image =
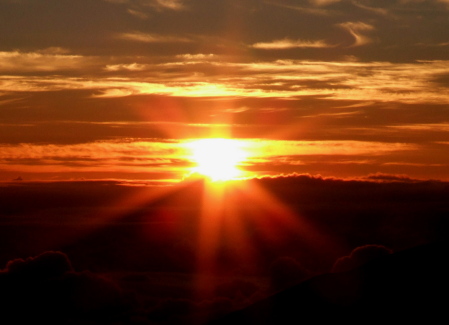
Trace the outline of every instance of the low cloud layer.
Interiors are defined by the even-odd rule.
[[[47,251],[37,256],[24,259],[17,259],[10,261],[0,273],[0,280],[3,290],[1,301],[3,308],[3,317],[18,323],[33,321],[43,321],[51,323],[79,322],[84,321],[105,321],[125,315],[130,306],[130,301],[113,282],[88,272],[78,272],[74,271],[66,255],[60,252]]]
[[[368,262],[392,253],[392,250],[384,246],[380,245],[366,245],[355,248],[350,255],[339,258],[335,263],[332,268],[331,272],[342,272],[351,270],[368,263]]]

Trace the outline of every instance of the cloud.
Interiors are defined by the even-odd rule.
[[[340,2],[342,0],[310,0],[311,3],[318,6],[324,6],[334,3]]]
[[[229,313],[233,310],[233,301],[227,298],[219,298],[221,297],[199,302],[187,299],[168,299],[157,306],[149,313],[148,318],[156,323],[187,324],[196,323],[196,319],[200,318],[204,321],[209,321],[213,319],[216,319]]]
[[[445,122],[441,123],[428,123],[412,124],[412,123],[405,125],[394,125],[388,127],[390,128],[403,130],[422,131],[428,131],[445,132],[449,132],[449,123],[443,123]]]
[[[150,7],[159,11],[166,10],[171,10],[178,11],[186,9],[186,7],[183,0],[102,0],[104,1],[117,4],[124,4],[132,7],[133,8],[137,8],[141,9],[146,7]]]
[[[351,46],[351,47],[355,47],[364,45],[368,44],[372,42],[372,39],[362,33],[366,31],[370,31],[374,30],[374,26],[361,22],[345,22],[337,25],[347,30],[354,38],[354,42]]]
[[[192,40],[187,38],[174,36],[169,36],[139,32],[131,32],[127,33],[121,33],[117,35],[117,38],[125,40],[138,42],[149,43],[168,43],[191,42]]]
[[[418,180],[410,178],[408,175],[395,175],[380,173],[374,173],[376,174],[371,174],[366,177],[367,180],[381,181],[392,182],[396,181],[401,182],[417,182]]]
[[[112,71],[110,72],[121,71],[141,71],[149,69],[151,66],[147,64],[132,63],[130,64],[121,64],[107,65],[105,68],[106,71]]]
[[[0,170],[5,171],[20,171],[31,173],[41,172],[46,173],[68,173],[72,172],[91,173],[139,173],[159,173],[165,170],[165,174],[175,172],[181,178],[183,171],[179,171],[178,167],[186,164],[186,151],[178,143],[130,141],[131,142],[106,141],[100,142],[66,145],[44,145],[22,144],[15,146],[0,146],[2,153],[0,160]]]
[[[296,48],[327,48],[332,46],[321,40],[315,41],[297,40],[293,40],[286,38],[279,40],[275,40],[271,42],[263,42],[255,43],[250,46],[257,49],[272,50],[280,50]]]
[[[419,148],[415,144],[374,142],[362,141],[294,141],[272,140],[254,140],[248,147],[249,152],[255,156],[260,158],[269,157],[271,158],[295,155],[301,156],[314,155],[374,155],[382,153],[386,153],[395,151],[410,150],[415,150]]]
[[[46,48],[39,50],[36,51],[37,53],[47,55],[61,55],[70,53],[70,50],[65,48],[59,47],[49,47],[47,48]]]
[[[406,63],[374,62],[281,60],[250,62],[222,62],[223,57],[211,54],[178,54],[171,57],[171,61],[159,63],[152,62],[145,57],[127,59],[122,62],[116,58],[102,62],[100,58],[55,54],[8,52],[1,52],[4,58],[0,67],[5,72],[0,78],[0,92],[35,92],[65,90],[91,90],[92,97],[123,97],[133,95],[145,95],[155,94],[179,97],[264,98],[300,98],[304,96],[320,96],[329,100],[344,100],[411,103],[448,103],[449,99],[444,90],[446,83],[444,78],[449,72],[447,61],[439,60]],[[55,71],[69,71],[69,68],[78,73],[89,71],[99,71],[104,73],[86,77],[54,75]],[[29,71],[43,72],[39,75],[19,75]],[[114,73],[114,77],[104,74],[105,70]],[[146,71],[145,75],[139,71]]]
[[[293,10],[304,14],[311,15],[326,16],[331,15],[332,12],[328,10],[319,8],[312,8],[307,6],[289,5],[291,4],[280,3],[276,1],[266,1],[264,2],[270,5]],[[319,2],[321,0],[315,0]],[[333,0],[328,0],[331,1]]]
[[[354,249],[349,256],[345,256],[338,259],[335,263],[332,268],[332,272],[341,272],[350,270],[365,264],[370,261],[387,255],[392,254],[392,250],[384,246],[380,245],[365,245]]]
[[[136,17],[141,19],[145,19],[149,18],[149,15],[141,11],[132,9],[128,9],[127,12],[132,15]]]
[[[87,57],[79,55],[71,55],[65,53],[69,52],[63,48],[55,47],[32,52],[22,52],[18,51],[4,52],[6,51],[0,52],[0,71],[7,71],[12,73],[33,72],[51,72],[65,70],[77,70],[89,68],[94,65],[95,61],[92,57]]]
[[[31,257],[24,259],[16,259],[9,261],[1,272],[16,275],[23,277],[32,278],[36,277],[39,278],[52,278],[61,276],[68,272],[74,271],[67,256],[60,252],[49,252],[45,252],[35,257]]]
[[[299,283],[304,280],[311,275],[311,272],[308,270],[295,259],[287,256],[277,258],[271,265],[270,268],[270,278],[272,290],[276,291],[281,290]]]
[[[176,10],[181,10],[185,9],[185,7],[182,0],[155,0],[154,2],[154,6],[158,8]]]
[[[213,59],[217,56],[213,54],[204,54],[198,53],[200,54],[182,54],[176,55],[176,58],[179,58],[185,60],[206,60]]]
[[[82,173],[86,175],[121,173],[126,174],[147,173],[159,173],[164,172],[165,177],[169,176],[175,179],[181,179],[183,175],[188,174],[193,163],[191,154],[185,144],[189,140],[181,141],[147,141],[129,139],[122,141],[101,141],[77,144],[55,145],[28,144],[6,145],[1,145],[0,171],[23,175],[27,173]],[[368,164],[373,162],[366,162],[368,156],[381,158],[399,152],[416,150],[416,146],[411,144],[356,141],[274,141],[257,139],[245,140],[239,140],[243,149],[249,155],[243,166],[256,170],[261,168],[264,170],[275,167],[274,172],[278,173],[279,166],[284,169],[303,165],[310,169],[313,165],[336,163],[342,157],[347,157],[345,163],[352,164],[362,155],[364,163]],[[317,162],[313,161],[315,156],[320,157]],[[121,124],[115,124],[118,128]],[[176,128],[176,124],[170,127]],[[328,157],[323,160],[324,155]]]
[[[241,279],[233,279],[235,280],[230,280],[221,284],[216,287],[215,292],[216,296],[221,297],[225,297],[231,299],[235,299],[242,295],[248,298],[253,295],[260,289],[258,285],[250,281]]]
[[[376,14],[384,16],[389,16],[390,14],[388,10],[383,8],[373,7],[365,5],[359,2],[354,1],[350,2],[355,6],[359,8],[363,9]]]
[[[122,315],[130,308],[130,300],[124,295],[116,284],[106,279],[88,272],[75,272],[66,254],[60,252],[48,251],[36,256],[23,259],[16,259],[8,262],[6,266],[0,273],[0,284],[2,288],[2,294],[0,301],[3,308],[3,316],[19,323],[42,321],[49,323],[64,323],[70,319],[80,321],[105,320]]]

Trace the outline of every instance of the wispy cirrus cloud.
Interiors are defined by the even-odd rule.
[[[176,10],[181,10],[185,9],[185,6],[182,0],[156,0],[154,1],[153,1],[152,5],[158,8]]]
[[[322,40],[312,41],[297,39],[299,40],[294,40],[287,38],[283,38],[285,39],[276,40],[269,42],[263,42],[255,43],[250,46],[253,48],[267,50],[282,50],[296,48],[324,48],[333,47],[333,45],[328,44]]]
[[[307,6],[307,4],[302,6],[298,5],[294,5],[286,3],[283,3],[275,1],[266,1],[264,2],[268,4],[274,6],[292,10],[300,12],[300,13],[313,15],[324,16],[331,15],[332,11],[325,9]]]
[[[366,10],[372,13],[383,16],[389,16],[392,14],[386,8],[376,7],[369,6],[365,4],[359,3],[361,2],[352,1],[352,4],[357,7],[361,9]]]
[[[4,51],[0,52],[0,71],[25,72],[48,72],[66,70],[78,70],[92,67],[96,62],[95,58],[78,55],[74,55],[66,54],[68,51],[61,48],[51,48],[33,52],[9,51]]]
[[[131,63],[129,64],[120,64],[106,65],[105,70],[108,71],[112,72],[121,71],[141,71],[146,70],[151,66],[147,64]]]
[[[157,10],[173,10],[177,11],[186,9],[186,7],[183,0],[102,0],[110,3],[121,4],[132,6],[132,8],[136,8],[149,7],[153,8]]]
[[[175,36],[165,35],[154,34],[139,32],[130,32],[117,34],[116,37],[123,40],[139,42],[148,43],[172,43],[187,42],[191,42],[192,40],[188,38]]]
[[[364,34],[364,32],[374,30],[374,26],[361,22],[345,22],[337,25],[348,31],[354,38],[354,42],[351,46],[351,47],[355,47],[364,45],[368,44],[372,42],[372,39]]]
[[[214,54],[210,54],[212,53],[206,54],[199,53],[197,54],[192,54],[186,53],[188,54],[182,54],[176,55],[176,59],[177,58],[185,60],[206,60],[213,59],[217,56]]]
[[[151,174],[161,174],[158,178],[168,175],[179,180],[187,172],[185,168],[186,163],[183,148],[176,142],[143,141],[130,139],[123,139],[119,141],[102,141],[70,145],[58,145],[52,144],[38,145],[34,144],[0,145],[0,171],[10,173],[18,172],[46,178],[43,174],[56,176],[62,174],[80,174],[89,178],[94,178],[98,175],[109,175],[113,177],[123,175],[127,176],[141,174],[147,177]]]
[[[314,5],[320,6],[324,6],[334,3],[340,2],[342,0],[310,0],[310,2]]]
[[[127,9],[127,11],[129,14],[134,16],[140,19],[148,19],[149,17],[150,16],[146,13],[142,11],[135,9]]]
[[[422,61],[414,63],[395,64],[386,62],[338,62],[283,60],[260,62],[237,63],[216,61],[214,55],[204,61],[201,56],[187,63],[184,59],[167,63],[120,63],[97,67],[100,71],[108,71],[108,76],[89,77],[33,76],[5,75],[0,77],[0,92],[72,90],[91,90],[94,97],[121,97],[142,94],[154,94],[184,97],[210,97],[223,98],[242,97],[265,98],[291,98],[305,96],[324,96],[328,99],[387,102],[392,101],[407,103],[449,103],[445,83],[435,83],[436,78],[449,74],[448,61]]]
[[[394,128],[403,130],[424,131],[449,132],[449,122],[447,123],[442,122],[444,123],[428,123],[400,125],[389,126],[390,128]]]
[[[306,155],[374,155],[374,156],[393,151],[414,150],[418,148],[415,144],[398,143],[390,143],[359,141],[308,141],[256,140],[248,147],[254,157],[288,156],[295,155],[305,156]]]

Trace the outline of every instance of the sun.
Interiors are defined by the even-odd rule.
[[[201,139],[188,142],[187,145],[191,152],[191,159],[195,165],[191,170],[193,173],[197,173],[213,181],[224,181],[234,179],[242,176],[244,172],[237,167],[246,160],[247,154],[243,147],[243,142],[235,139],[215,138],[210,138],[208,139]]]

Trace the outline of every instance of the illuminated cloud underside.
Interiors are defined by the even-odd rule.
[[[295,40],[287,39],[280,40],[276,40],[271,42],[262,42],[253,44],[252,47],[257,49],[272,50],[278,50],[296,48],[320,48],[333,47],[330,45],[321,40],[315,41]]]
[[[170,172],[179,179],[189,173],[191,167],[194,163],[189,147],[190,140],[166,142],[156,142],[135,141],[131,140],[126,142],[109,141],[72,145],[36,145],[26,144],[1,146],[0,170],[12,172],[45,173],[52,173],[73,172],[79,174],[83,174],[87,177],[100,173],[112,173],[116,172],[132,174],[137,172],[144,173]],[[415,145],[396,143],[378,143],[355,141],[275,141],[254,139],[252,140],[240,140],[240,147],[247,154],[247,159],[241,164],[246,168],[271,161],[275,161],[292,166],[298,165],[298,157],[328,155],[331,161],[334,155],[353,157],[362,156],[382,156],[392,152],[419,150]],[[297,157],[292,160],[287,157]],[[253,172],[253,176],[259,175]]]
[[[176,62],[160,64],[137,63],[108,65],[97,68],[116,74],[111,76],[86,78],[80,77],[42,76],[23,76],[5,75],[0,78],[0,92],[49,91],[79,89],[93,90],[98,97],[120,97],[132,95],[157,94],[184,97],[236,97],[285,98],[317,95],[335,99],[394,101],[410,103],[449,103],[448,89],[434,83],[434,79],[449,73],[449,61],[426,61],[414,63],[396,64],[385,62],[364,63],[354,62],[321,62],[278,60],[279,61],[252,63],[233,63],[219,64],[208,61],[197,65],[198,73],[192,74],[183,61],[178,66]],[[13,71],[31,70],[38,71],[55,71],[62,68],[73,68],[79,65],[83,66],[92,65],[93,59],[76,56],[52,55],[48,56],[34,53],[10,53],[3,55],[6,59],[0,66],[0,70]],[[215,70],[220,66],[225,71],[232,70],[237,75],[231,78],[224,73],[213,78],[205,78],[211,69]],[[165,71],[177,65],[179,70],[177,80],[171,80],[164,77]],[[153,77],[129,77],[126,73],[149,71]],[[309,86],[312,82],[321,82],[320,88]],[[269,85],[277,86],[266,89]]]

